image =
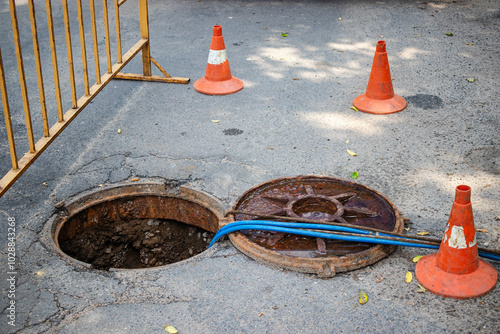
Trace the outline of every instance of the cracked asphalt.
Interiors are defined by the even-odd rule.
[[[188,85],[112,80],[0,200],[1,333],[165,333],[163,325],[174,325],[180,333],[367,333],[497,333],[500,326],[500,298],[498,286],[483,298],[456,300],[418,292],[417,280],[405,283],[406,272],[414,272],[413,256],[432,253],[419,248],[400,248],[387,258],[365,268],[322,279],[314,275],[291,272],[260,264],[240,253],[227,239],[207,251],[180,263],[148,270],[98,271],[80,267],[55,253],[41,239],[44,227],[57,210],[54,205],[87,191],[107,188],[137,178],[142,181],[175,182],[218,198],[228,210],[238,197],[253,186],[281,177],[313,174],[349,179],[353,171],[360,173],[356,181],[385,194],[411,223],[409,234],[425,231],[441,239],[458,184],[472,187],[472,202],[478,245],[500,249],[500,126],[498,89],[500,38],[500,4],[496,0],[384,1],[169,1],[149,0],[149,13],[152,56],[173,76],[192,78]],[[373,115],[351,110],[352,100],[366,90],[376,43],[386,40],[394,91],[408,101],[407,109],[392,115]],[[232,74],[245,82],[244,90],[227,96],[207,96],[193,91],[193,82],[204,75],[212,31],[215,24],[221,24]],[[7,0],[0,0],[0,40],[18,156],[28,150]],[[16,1],[29,88],[35,137],[43,136],[26,1]],[[57,122],[44,5],[44,1],[35,1],[50,123]],[[122,49],[127,51],[139,38],[137,2],[130,0],[121,7]],[[14,218],[16,231],[15,298],[9,298],[8,225]],[[60,16],[55,21],[62,81],[69,78]],[[11,167],[4,122],[0,123],[0,171],[3,176]],[[79,96],[83,94],[77,23],[71,26]],[[126,72],[141,73],[140,56],[125,67]],[[71,102],[68,84],[63,86],[63,102],[67,111]],[[15,300],[15,324],[9,325],[10,301]],[[368,302],[362,305],[358,302],[360,291],[367,292]],[[53,1],[54,14],[61,15],[60,2]],[[89,70],[93,79],[93,65],[90,57]],[[101,45],[101,65],[106,60]],[[490,262],[498,271],[500,264]],[[358,155],[348,155],[347,148]]]

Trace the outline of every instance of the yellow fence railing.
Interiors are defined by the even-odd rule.
[[[43,136],[35,142],[26,78],[21,46],[21,41],[15,1],[9,0],[10,14],[20,87],[20,95],[22,100],[29,150],[21,159],[17,158],[15,137],[21,136],[13,130],[11,118],[5,73],[2,58],[2,51],[0,45],[0,90],[6,130],[12,167],[0,180],[0,197],[4,194],[7,190],[85,107],[113,78],[174,83],[189,83],[189,78],[171,77],[150,54],[150,47],[148,13],[148,0],[139,0],[140,39],[126,52],[122,55],[119,8],[128,0],[114,0],[114,18],[116,29],[117,60],[113,64],[111,53],[110,26],[107,0],[102,0],[102,7],[107,64],[105,73],[101,75],[101,67],[99,61],[98,32],[103,33],[98,29],[94,0],[89,0],[90,22],[92,33],[94,66],[96,82],[90,87],[89,80],[82,0],[76,0],[79,32],[84,93],[81,97],[77,98],[72,42],[70,28],[70,18],[68,8],[68,0],[62,0],[62,10],[69,78],[69,82],[63,84],[70,86],[71,102],[71,108],[63,113],[61,82],[59,75],[58,61],[51,0],[45,0],[45,6],[50,46],[52,69],[58,120],[55,124],[49,127],[46,98],[38,37],[34,0],[27,0],[30,19],[34,61],[35,64],[43,128]],[[126,64],[140,52],[142,52],[142,74],[119,73]],[[152,63],[162,72],[163,76],[152,75]]]

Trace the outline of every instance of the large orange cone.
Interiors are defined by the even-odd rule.
[[[435,294],[446,297],[461,299],[473,298],[483,296],[493,289],[496,283],[498,274],[492,266],[478,258],[478,249],[476,240],[472,209],[470,201],[471,190],[469,186],[461,185],[456,188],[456,194],[449,218],[448,225],[441,243],[438,253],[425,256],[418,261],[415,272],[417,279],[423,287]]]
[[[376,49],[366,93],[359,96],[354,99],[353,104],[354,107],[361,111],[374,114],[388,114],[398,112],[402,110],[406,107],[406,100],[400,96],[394,94],[386,49],[386,45],[385,41],[379,41],[377,44]]]
[[[216,24],[213,28],[213,35],[210,48],[205,77],[198,80],[194,83],[194,89],[199,92],[210,95],[225,95],[237,92],[243,89],[243,82],[239,79],[232,76],[231,73],[228,61],[222,34],[222,27]]]

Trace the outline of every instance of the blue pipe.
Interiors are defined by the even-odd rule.
[[[360,236],[352,236],[338,235],[314,231],[301,230],[297,228],[303,228],[318,229],[332,231],[339,231],[364,234],[371,234],[367,231],[348,227],[321,224],[299,223],[293,223],[257,220],[250,220],[246,221],[238,221],[227,225],[223,227],[216,233],[209,246],[210,247],[219,239],[223,236],[230,233],[243,230],[259,230],[281,232],[328,239],[340,240],[358,242],[382,244],[402,246],[415,247],[434,249],[439,249],[439,246],[414,243],[409,243],[401,241],[389,240],[373,238],[368,238]],[[500,262],[500,256],[482,251],[479,251],[479,256]],[[394,237],[392,235],[380,233],[375,235]]]

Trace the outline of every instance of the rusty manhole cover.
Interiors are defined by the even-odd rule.
[[[124,184],[81,195],[63,205],[58,205],[60,211],[50,219],[46,225],[42,239],[44,243],[61,255],[76,264],[95,269],[135,269],[156,267],[181,261],[194,256],[206,250],[211,239],[219,227],[219,221],[223,213],[223,208],[219,201],[207,194],[184,187],[170,186],[160,183],[145,183],[135,182],[131,184]]]
[[[241,196],[232,207],[232,211],[241,211],[279,216],[304,218],[357,225],[393,232],[402,233],[404,226],[403,218],[393,204],[380,193],[360,184],[330,177],[312,176],[298,176],[300,177],[282,178],[270,181],[250,189]],[[333,277],[335,273],[357,269],[371,264],[387,256],[395,250],[395,246],[321,239],[271,231],[251,231],[238,232],[230,234],[230,240],[241,251],[257,261],[283,268],[308,273],[316,273],[322,277]],[[258,219],[253,215],[233,214],[231,218],[235,221]]]

